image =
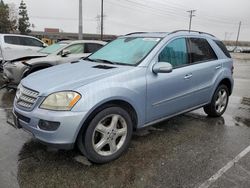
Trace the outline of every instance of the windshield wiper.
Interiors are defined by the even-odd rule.
[[[94,62],[96,61],[87,57],[85,57],[81,58],[81,59],[93,62]]]
[[[108,60],[102,59],[91,59],[91,61],[92,61],[103,63],[112,64],[115,65],[120,63],[113,62]]]

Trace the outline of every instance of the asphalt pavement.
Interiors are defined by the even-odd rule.
[[[59,151],[48,148],[36,141],[30,134],[12,127],[5,122],[11,117],[11,112],[12,104],[15,92],[4,89],[0,91],[0,187],[59,187],[135,187],[192,187],[203,188],[207,187],[216,188],[229,188],[234,187],[241,188],[250,188],[250,182],[250,64],[250,55],[233,55],[235,59],[235,68],[234,72],[235,82],[234,90],[229,102],[228,108],[225,114],[219,118],[210,118],[206,116],[202,109],[197,110],[171,119],[139,131],[135,133],[128,151],[121,157],[117,160],[107,164],[101,165],[92,164],[79,154],[77,149],[69,151]]]

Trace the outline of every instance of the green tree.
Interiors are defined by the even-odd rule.
[[[8,5],[3,2],[3,0],[1,0],[0,3],[0,33],[8,33],[10,32],[12,28],[12,24],[9,18],[9,9]]]
[[[19,7],[19,19],[18,30],[19,30],[21,34],[26,34],[32,31],[29,29],[30,25],[29,19],[27,11],[27,9],[26,5],[23,0],[22,0]]]

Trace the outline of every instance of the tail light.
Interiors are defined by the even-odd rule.
[[[232,64],[231,71],[232,75],[234,72],[234,66]]]

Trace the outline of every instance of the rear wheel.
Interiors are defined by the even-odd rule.
[[[227,107],[229,96],[229,92],[227,86],[223,85],[220,85],[216,90],[213,96],[211,103],[205,106],[204,109],[205,113],[212,117],[218,117],[222,115],[225,111]]]
[[[110,107],[103,110],[96,115],[92,120],[86,130],[79,133],[78,142],[78,146],[81,152],[91,161],[97,163],[105,163],[113,160],[121,156],[124,151],[128,148],[131,139],[132,133],[132,121],[130,116],[128,112],[123,109],[119,107]]]

